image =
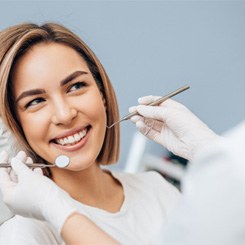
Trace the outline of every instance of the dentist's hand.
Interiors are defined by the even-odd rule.
[[[41,169],[35,167],[34,172],[23,163],[31,162],[31,159],[27,157],[23,151],[18,153],[16,157],[11,160],[12,168],[16,175],[15,179],[9,174],[9,170],[4,168],[0,168],[0,188],[2,192],[4,201],[9,208],[16,214],[27,217],[34,218],[41,220],[45,220],[51,223],[56,229],[60,233],[63,225],[69,216],[76,211],[76,209],[70,196],[65,191],[60,188],[50,179],[42,175]],[[0,157],[0,162],[7,162],[8,157],[6,152],[1,152]]]
[[[147,96],[141,98],[138,100],[140,105],[129,109],[130,112],[137,110],[140,115],[131,117],[131,121],[135,123],[140,132],[152,140],[162,145],[175,154],[191,161],[197,151],[219,137],[205,124],[188,109],[183,105],[175,101],[169,99],[158,106],[148,106],[146,105],[160,98],[156,96]]]

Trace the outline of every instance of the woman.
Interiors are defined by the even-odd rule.
[[[40,202],[47,204],[45,214],[39,215],[33,215],[30,204],[30,211],[22,215],[30,218],[16,216],[1,226],[1,236],[6,244],[36,243],[41,244],[59,244],[64,241],[68,243],[66,234],[62,233],[63,240],[61,236],[64,220],[75,212],[85,214],[98,226],[119,242],[125,244],[148,244],[165,220],[177,201],[180,193],[157,173],[151,172],[133,175],[122,173],[114,173],[102,169],[99,165],[117,162],[119,149],[119,128],[115,127],[109,130],[105,127],[118,119],[118,110],[114,91],[104,69],[97,58],[90,49],[81,39],[64,27],[60,25],[50,23],[42,26],[38,26],[34,24],[24,24],[11,27],[1,32],[0,37],[0,101],[0,112],[4,122],[11,130],[23,147],[25,153],[19,152],[14,162],[21,167],[21,163],[31,161],[27,156],[31,157],[34,162],[42,162],[48,164],[54,163],[56,157],[61,154],[66,155],[70,158],[70,164],[65,168],[47,168],[44,174],[54,182],[49,194],[42,193],[44,198]],[[37,174],[24,183],[38,192],[44,190],[38,180]],[[52,190],[54,196],[60,192],[60,188],[65,191],[60,194],[62,204],[52,204]],[[56,209],[56,205],[59,218],[56,223],[53,216],[47,214],[50,208]],[[1,161],[8,161],[6,153],[2,153]],[[6,236],[14,230],[14,236]],[[29,199],[30,203],[37,200]],[[49,223],[37,219],[50,221]],[[6,177],[6,171],[2,176]],[[18,213],[18,208],[14,210]]]

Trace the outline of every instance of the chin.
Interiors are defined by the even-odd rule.
[[[77,159],[77,160],[73,158],[70,163],[65,169],[73,171],[83,171],[90,168],[94,165],[96,164],[95,159],[82,159],[81,157]]]

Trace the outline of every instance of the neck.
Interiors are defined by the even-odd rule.
[[[122,188],[119,182],[113,178],[110,174],[102,170],[99,165],[95,163],[88,168],[84,170],[80,171],[73,171],[65,169],[59,169],[57,168],[52,170],[53,181],[64,190],[69,193],[72,198],[78,201],[91,206],[107,209],[111,209],[113,211],[117,211],[118,207],[114,209],[114,207],[107,207],[109,200],[117,195],[120,188],[122,193]],[[120,194],[123,195],[123,193]]]

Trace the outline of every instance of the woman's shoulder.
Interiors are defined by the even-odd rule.
[[[136,186],[140,186],[141,188],[148,189],[152,189],[157,192],[160,192],[161,195],[165,193],[169,195],[179,196],[179,192],[177,188],[170,183],[159,173],[155,171],[147,171],[143,172],[135,173],[130,173],[120,172],[114,173],[112,174],[122,182],[126,183],[128,186],[128,184]]]
[[[0,226],[0,245],[9,245],[16,244],[14,245],[42,244],[49,245],[62,244],[61,238],[56,234],[51,226],[46,222],[20,216],[17,215],[7,221]]]
[[[154,171],[147,171],[145,172],[132,173],[120,172],[113,172],[113,175],[121,180],[133,182],[137,183],[142,182],[148,185],[164,184],[168,184],[168,183],[158,172]]]
[[[167,181],[162,175],[155,171],[146,171],[148,172],[130,173],[118,172],[112,174],[117,178],[118,178],[123,185],[125,190],[129,196],[134,197],[142,198],[145,200],[149,200],[149,202],[154,203],[157,207],[157,203],[161,205],[161,208],[165,210],[167,213],[177,204],[180,197],[180,193],[177,188]]]

